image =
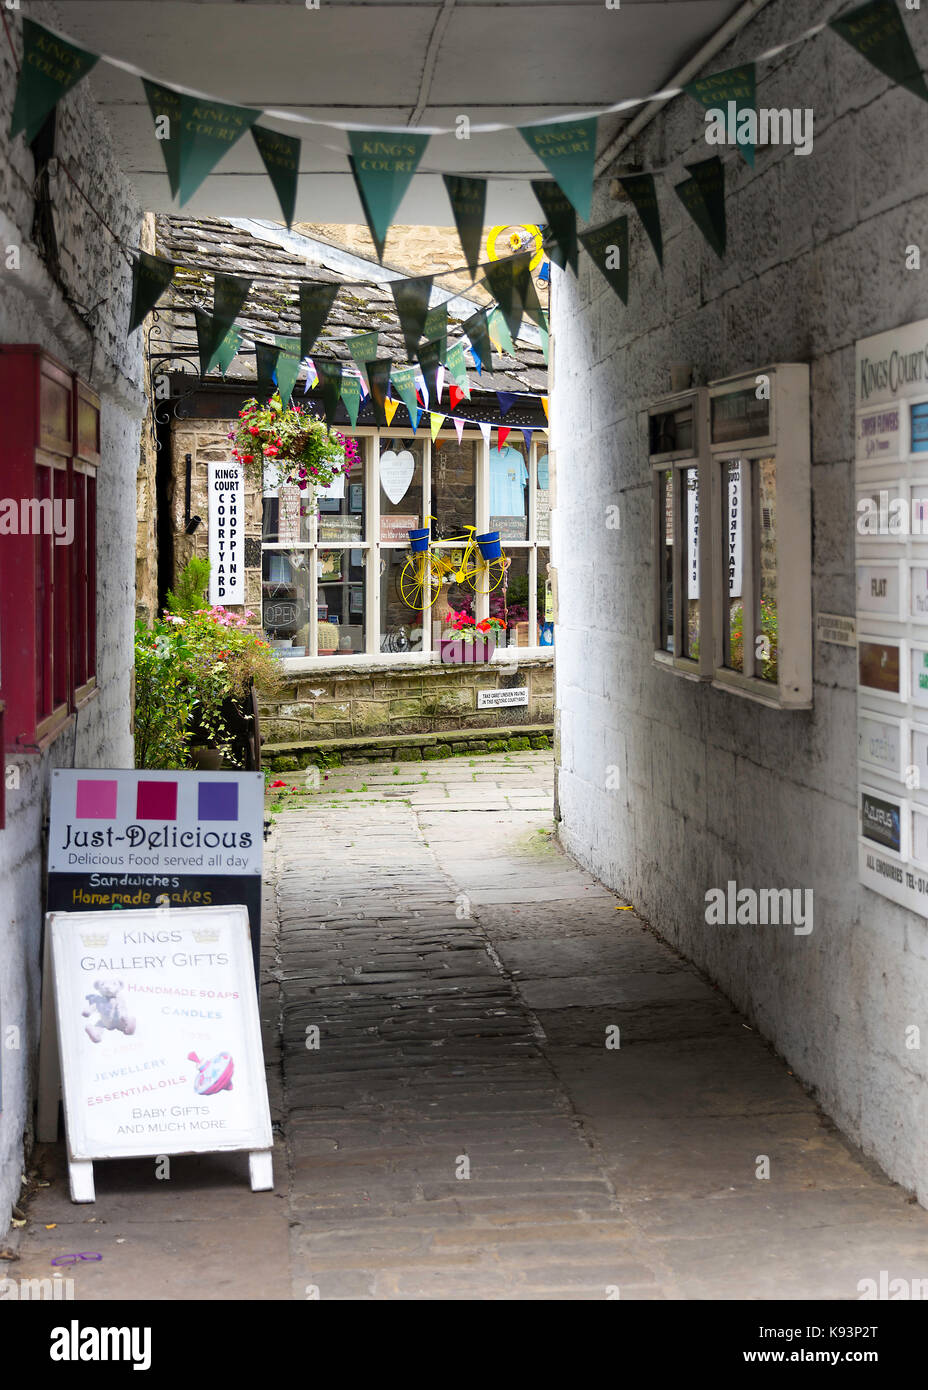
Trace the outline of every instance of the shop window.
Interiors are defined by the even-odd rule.
[[[474,440],[463,440],[460,444],[455,440],[437,439],[432,452],[431,487],[432,496],[433,534],[437,540],[463,535],[466,526],[477,526],[477,446]]]
[[[807,707],[811,702],[811,549],[808,367],[788,363],[710,386],[711,418],[710,450],[713,457],[718,529],[713,574],[717,628],[715,636],[715,681],[727,688],[781,707]]]
[[[489,529],[499,531],[502,543],[528,540],[529,514],[529,475],[523,445],[514,443],[510,435],[502,449],[492,447],[489,452]]]
[[[4,516],[0,534],[4,578],[0,591],[0,698],[5,706],[5,747],[11,751],[39,751],[56,735],[73,711],[94,692],[96,681],[96,472],[100,457],[100,413],[97,395],[66,368],[35,346],[4,346],[0,348],[0,393],[4,414]]]
[[[533,538],[538,545],[550,545],[550,520],[551,498],[549,471],[549,458],[546,452],[538,457],[536,465],[535,512],[535,530]]]
[[[419,527],[424,511],[425,442],[415,438],[384,438],[379,441],[379,539],[381,543],[408,544],[408,530]]]
[[[317,557],[318,598],[318,655],[348,655],[362,653],[366,650],[365,631],[366,610],[365,595],[365,570],[366,554],[362,549],[319,549]]]
[[[387,653],[421,652],[424,646],[426,614],[424,608],[411,606],[404,597],[404,572],[409,554],[405,549],[384,547],[380,557],[380,651]],[[407,598],[414,598],[414,585],[406,589]]]
[[[707,396],[704,388],[672,396],[651,408],[648,422],[654,509],[654,558],[655,568],[653,633],[656,658],[687,675],[708,679],[712,672],[712,646],[706,640],[705,612],[710,575],[706,496],[711,488],[707,449]]]

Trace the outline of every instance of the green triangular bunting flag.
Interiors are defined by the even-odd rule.
[[[492,346],[488,330],[486,310],[480,309],[462,325],[462,331],[467,337],[472,346],[472,351],[478,364],[478,373],[485,366],[492,371]]]
[[[726,248],[726,218],[724,196],[724,168],[720,158],[716,156],[689,167],[687,171],[691,177],[675,186],[675,191],[689,214],[702,232],[709,244],[719,257],[723,256]]]
[[[347,345],[354,361],[360,369],[368,390],[369,382],[367,376],[366,363],[376,359],[379,334],[376,330],[347,339]]]
[[[285,408],[289,401],[301,367],[301,360],[295,352],[287,351],[284,345],[280,344],[281,349],[276,365],[277,383],[282,404]]]
[[[418,409],[418,404],[415,385],[417,369],[413,366],[393,370],[392,377],[393,383],[407,409],[411,421],[414,425]]]
[[[170,284],[175,271],[175,266],[173,262],[140,251],[138,260],[133,264],[133,294],[128,333],[132,333],[140,325]]]
[[[356,426],[359,412],[361,384],[359,379],[353,376],[347,376],[343,374],[341,386],[341,398],[345,404],[352,426]]]
[[[596,151],[598,121],[594,119],[577,122],[569,121],[519,128],[520,133],[534,153],[541,159],[582,218],[588,220],[591,214],[594,170]]]
[[[447,353],[446,364],[451,381],[463,391],[466,398],[470,399],[470,391],[463,345],[459,342],[452,345]]]
[[[556,243],[556,248],[546,247],[552,261],[562,269],[568,266],[577,274],[578,252],[576,213],[574,206],[555,182],[543,180],[533,180],[531,186],[544,213],[550,234]]]
[[[164,158],[172,198],[177,198],[180,184],[180,156],[181,146],[180,135],[182,94],[142,78],[144,88],[155,126],[155,133]]]
[[[830,22],[830,26],[880,71],[924,100],[928,100],[928,89],[909,40],[900,14],[894,0],[874,0]]]
[[[23,18],[23,60],[18,80],[10,133],[11,139],[23,130],[27,144],[32,142],[58,101],[86,75],[98,61],[98,56],[66,42],[30,19]]]
[[[427,341],[438,343],[441,361],[447,353],[448,313],[447,300],[431,309],[427,314],[423,330],[423,335]]]
[[[634,206],[651,242],[659,263],[663,267],[662,231],[654,175],[647,173],[620,178],[619,182]]]
[[[286,226],[290,229],[294,217],[300,157],[301,142],[297,139],[253,124],[251,132],[277,196]]]
[[[531,280],[529,265],[533,254],[529,252],[493,263],[487,267],[484,283],[498,304],[513,339],[517,338],[526,304],[526,282]]]
[[[323,399],[326,422],[330,427],[335,425],[338,405],[341,397],[342,377],[342,367],[340,362],[323,360],[316,358],[314,364],[320,380],[320,388]]]
[[[499,307],[494,307],[487,317],[487,327],[490,338],[496,342],[500,351],[515,358],[515,349],[512,337],[506,320]]]
[[[370,387],[370,392],[377,426],[386,427],[388,423],[384,407],[389,385],[392,363],[390,359],[383,359],[366,363]]]
[[[735,143],[748,164],[754,165],[754,149],[757,141],[756,74],[754,62],[686,83],[683,89],[702,104],[706,111],[714,113],[714,124],[708,121],[705,134],[707,143],[716,145]]]
[[[241,346],[242,336],[238,329],[228,326],[222,334],[218,337],[216,319],[201,309],[194,310],[197,333],[201,375],[206,376],[217,364],[224,375]]]
[[[419,341],[423,336],[433,281],[431,275],[411,279],[391,281],[390,286],[394,299],[404,339],[407,356],[411,361],[415,359]]]
[[[580,239],[589,255],[623,302],[628,304],[629,278],[629,236],[627,215],[623,215],[601,226],[580,234]],[[543,344],[547,355],[547,340]]]
[[[348,131],[351,154],[349,161],[370,230],[381,262],[387,233],[394,214],[418,166],[430,137],[408,131],[398,134],[373,131]]]
[[[448,192],[462,249],[473,281],[480,261],[483,228],[485,223],[485,210],[487,186],[487,180],[458,176],[442,175]]]
[[[263,403],[268,401],[276,389],[275,376],[280,349],[264,342],[255,341],[257,386],[256,393],[258,400]]]
[[[180,120],[179,197],[181,205],[187,202],[223,156],[254,124],[261,115],[260,111],[182,95]]]
[[[248,294],[252,282],[250,277],[243,277],[221,273],[215,273],[214,280],[213,325],[214,341],[217,346],[240,311]]]
[[[305,357],[310,354],[329,313],[338,292],[339,287],[337,283],[324,282],[320,283],[303,283],[300,287],[300,315],[301,323],[300,356]]]

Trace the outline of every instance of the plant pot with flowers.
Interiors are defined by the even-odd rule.
[[[490,661],[495,651],[499,634],[505,630],[505,624],[500,618],[492,617],[476,622],[472,615],[451,610],[446,627],[440,639],[440,659],[443,664],[459,664],[482,663]]]
[[[239,426],[228,435],[233,441],[233,456],[242,464],[246,477],[263,493],[267,469],[275,477],[279,492],[289,499],[303,495],[303,511],[315,511],[315,498],[339,476],[348,475],[361,458],[356,441],[329,427],[300,404],[283,407],[278,391],[263,405],[255,397],[246,402],[239,414]]]

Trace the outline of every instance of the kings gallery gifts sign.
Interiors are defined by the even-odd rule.
[[[53,771],[48,856],[48,910],[72,912],[113,908],[200,907],[241,903],[248,908],[255,962],[259,948],[263,829],[263,774],[134,770],[57,770]]]

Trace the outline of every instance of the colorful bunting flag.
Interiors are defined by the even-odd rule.
[[[176,268],[173,262],[140,251],[138,260],[134,262],[132,270],[133,290],[129,329],[130,334],[140,325],[171,283]]]
[[[446,356],[446,364],[450,376],[456,387],[460,389],[464,397],[470,398],[470,388],[468,378],[463,344],[459,342],[452,345]]]
[[[556,249],[546,248],[552,261],[562,269],[569,266],[576,276],[578,265],[578,249],[576,212],[573,205],[556,182],[544,180],[533,180],[531,187],[544,213],[550,234],[556,242]]]
[[[484,284],[496,301],[507,325],[511,339],[515,339],[518,335],[526,306],[527,284],[531,282],[530,265],[532,253],[528,252],[499,261],[487,266]]]
[[[593,118],[585,121],[566,121],[518,128],[530,148],[544,163],[580,216],[586,221],[591,217],[593,183],[597,141],[597,119]]]
[[[454,411],[461,400],[464,399],[464,393],[462,389],[456,385],[452,384],[449,387],[449,403],[452,411]]]
[[[432,442],[436,441],[437,436],[443,425],[446,417],[442,414],[438,412],[430,412],[430,427]]]
[[[179,137],[179,198],[181,205],[186,204],[223,156],[254,124],[261,115],[260,111],[198,98],[182,94],[179,131],[171,130],[171,138]]]
[[[654,176],[648,172],[621,178],[619,182],[634,206],[651,242],[660,265],[663,266],[663,252],[661,223]]]
[[[622,215],[601,226],[579,235],[581,241],[594,262],[623,302],[627,305],[629,288],[629,240],[627,215]]]
[[[500,414],[503,418],[513,406],[518,398],[518,394],[498,391],[496,392],[499,404]]]
[[[347,339],[347,345],[354,361],[361,371],[363,379],[369,390],[369,384],[366,369],[366,363],[376,359],[379,336],[379,331],[371,331]]]
[[[339,290],[339,284],[330,282],[304,283],[300,285],[299,295],[301,328],[300,347],[301,358],[307,356],[312,350]]]
[[[384,410],[388,425],[392,425],[393,419],[401,403],[389,397],[384,400]]]
[[[530,452],[533,433],[533,428],[523,428],[522,432],[527,454]]]
[[[280,351],[278,347],[257,340],[255,344],[256,362],[256,394],[259,401],[263,403],[267,402],[274,393],[276,386],[276,374],[277,362]]]
[[[160,146],[165,163],[172,199],[177,197],[180,185],[180,156],[181,144],[179,136],[181,120],[182,97],[180,93],[142,78],[145,92],[155,127],[155,134]]]
[[[418,359],[425,382],[428,398],[428,405],[433,406],[440,404],[440,390],[438,380],[439,369],[441,365],[439,345],[433,342],[428,342],[423,345],[418,354]]]
[[[511,427],[498,427],[498,449],[501,453],[502,451],[506,440],[511,432]]]
[[[468,338],[478,374],[481,374],[484,364],[492,371],[492,348],[488,328],[488,322],[486,310],[480,309],[463,324],[462,331]]]
[[[408,359],[412,362],[416,357],[419,341],[423,336],[427,336],[424,331],[429,311],[428,306],[433,283],[433,276],[423,276],[411,279],[390,281],[390,285],[402,331]]]
[[[456,432],[458,444],[461,443],[464,426],[464,422],[461,418],[454,417],[453,421]]]
[[[830,27],[850,44],[875,67],[894,81],[924,100],[928,100],[928,90],[896,4],[891,0],[872,0],[856,9],[828,22]]]
[[[10,132],[11,140],[22,131],[28,144],[32,143],[59,100],[81,80],[97,64],[98,56],[61,39],[39,24],[23,17],[23,60],[18,79]]]
[[[366,367],[371,397],[375,418],[377,425],[385,427],[388,423],[384,406],[387,399],[392,365],[391,358],[366,362]]]
[[[487,321],[488,332],[492,341],[499,351],[515,357],[515,349],[507,322],[499,308],[495,307],[488,316]]]
[[[448,175],[442,175],[448,192],[462,249],[473,281],[480,261],[483,228],[485,224],[485,213],[487,181],[482,179]]]
[[[492,426],[488,423],[478,422],[478,426],[485,443],[489,444]]]
[[[295,210],[301,146],[300,140],[257,125],[252,125],[251,132],[267,172],[278,198],[284,221],[288,229],[292,226]]]
[[[418,166],[430,137],[409,131],[400,134],[374,131],[348,131],[351,154],[349,161],[369,228],[377,250],[378,260],[382,262],[386,236],[394,214]]]
[[[320,359],[316,365],[320,381],[326,422],[330,427],[335,426],[339,401],[342,397],[343,375],[343,370],[340,362]],[[357,409],[355,415],[355,423],[357,418]]]
[[[542,404],[546,418],[547,419],[549,418],[548,413],[548,397],[544,396],[541,399]]]
[[[359,378],[352,375],[347,375],[343,373],[341,385],[341,398],[346,407],[352,427],[356,426],[360,407],[361,393],[361,384]]]
[[[418,407],[415,382],[417,375],[416,366],[394,369],[392,376],[392,382],[406,407],[411,422]]]
[[[709,244],[719,257],[723,257],[726,247],[726,218],[724,196],[724,167],[720,157],[716,156],[688,167],[689,178],[675,186],[675,191],[689,214],[701,231]]]
[[[690,94],[708,111],[718,112],[715,131],[707,122],[706,139],[708,144],[724,144],[734,140],[747,163],[753,168],[757,133],[756,88],[756,70],[753,62],[685,83],[683,90]],[[746,113],[747,119],[742,119],[742,113]]]

